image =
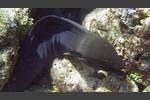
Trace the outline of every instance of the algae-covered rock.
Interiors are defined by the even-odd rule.
[[[0,72],[0,89],[2,89],[2,88],[9,78],[12,70],[14,68],[17,57],[17,52],[19,48],[18,39],[16,35],[16,31],[14,26],[17,24],[14,22],[14,17],[15,13],[10,9],[0,9],[0,31],[1,29],[0,34],[0,62],[1,64],[0,69],[1,67]]]
[[[23,12],[19,12],[23,14],[24,9],[14,8],[1,8],[0,11],[0,91],[7,82],[10,76],[13,71],[13,69],[15,66],[16,61],[17,61],[19,46],[19,40],[20,40],[18,36],[18,34],[23,34],[22,33],[18,33],[20,29],[21,31],[22,29],[20,28],[18,29],[19,26],[17,25],[23,25],[25,24],[17,23],[17,22],[19,19],[19,21],[23,20],[23,17],[21,17],[19,16],[21,15],[18,15],[17,10],[19,10]],[[18,18],[19,17],[21,18],[18,19]]]

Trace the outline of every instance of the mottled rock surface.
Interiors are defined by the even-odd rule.
[[[23,14],[25,13],[27,13],[25,9],[13,8],[1,8],[0,11],[0,91],[7,82],[10,76],[13,71],[13,69],[17,60],[19,47],[19,40],[18,34],[20,34],[22,33],[19,33],[20,29],[23,30],[21,29],[23,28],[18,28],[20,24],[20,26],[26,25],[24,23],[20,23],[19,21],[21,21],[23,20],[23,16],[26,17]],[[22,13],[22,17],[19,15],[20,13],[21,15]],[[19,13],[18,12],[19,10]],[[23,12],[20,12],[21,11]],[[17,22],[18,21],[18,24]]]

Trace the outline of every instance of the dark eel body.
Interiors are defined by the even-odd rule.
[[[78,24],[70,20],[61,17],[53,16],[46,16],[37,21],[29,33],[20,49],[20,56],[17,62],[16,67],[11,78],[4,88],[3,91],[24,91],[24,89],[28,87],[34,79],[44,67],[46,67],[50,66],[50,65],[54,59],[64,54],[65,53],[69,53],[74,56],[78,58],[82,58],[85,63],[91,64],[98,67],[103,66],[115,72],[116,71],[120,72],[119,71],[124,68],[124,63],[122,59],[118,56],[115,50],[111,44],[109,42],[93,33],[90,32],[83,28]]]

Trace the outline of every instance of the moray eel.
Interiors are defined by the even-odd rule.
[[[108,41],[89,31],[85,29],[80,25],[68,19],[52,15],[47,16],[42,18],[34,24],[32,28],[20,49],[20,56],[18,59],[15,70],[14,71],[12,77],[3,89],[3,91],[23,91],[30,85],[33,80],[39,73],[44,67],[48,67],[52,62],[54,59],[66,53],[68,53],[78,58],[85,63],[87,63],[98,67],[103,66],[107,68],[115,71],[119,71],[124,68],[124,63],[122,59],[118,56],[114,48]]]

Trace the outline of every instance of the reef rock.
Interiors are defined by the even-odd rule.
[[[17,14],[18,9],[23,12],[20,12],[22,15],[23,16],[24,11],[26,11],[25,9],[13,8],[1,8],[0,11],[0,90],[2,89],[5,84],[6,84],[10,76],[13,71],[13,69],[17,60],[19,47],[19,39],[18,34],[22,34],[17,32],[23,29],[19,27],[24,25],[26,24],[23,24],[19,23],[19,21],[23,20],[23,17],[21,17],[18,12]],[[17,18],[19,18],[20,16],[20,19]],[[18,21],[18,24],[17,22]]]

